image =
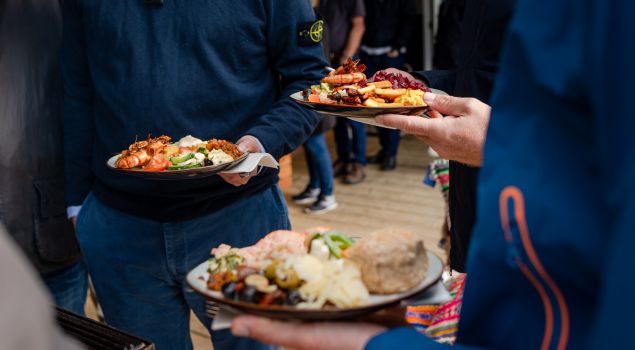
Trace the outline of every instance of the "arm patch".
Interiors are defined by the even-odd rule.
[[[298,41],[298,46],[305,47],[319,44],[322,40],[323,34],[323,28],[324,24],[323,20],[319,19],[312,22],[304,22],[298,23],[297,29]]]

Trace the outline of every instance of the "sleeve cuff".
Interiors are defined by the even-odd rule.
[[[429,342],[429,338],[411,328],[405,327],[389,330],[379,334],[372,338],[365,346],[365,350],[382,350],[400,348],[421,349],[422,345]]]
[[[70,220],[70,218],[78,216],[82,206],[70,206],[68,207],[67,208],[67,216]]]

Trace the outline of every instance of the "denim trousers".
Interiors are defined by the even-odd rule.
[[[323,195],[333,195],[333,172],[331,159],[325,138],[324,133],[319,133],[310,137],[304,144],[305,151],[305,155],[308,167],[310,177],[309,188],[314,189],[319,188]]]
[[[41,275],[43,280],[54,299],[56,305],[60,307],[80,315],[84,315],[84,308],[86,300],[87,290],[87,284],[88,278],[86,265],[82,259],[68,267],[59,270],[46,273]]]
[[[77,223],[77,233],[94,286],[108,324],[153,342],[159,350],[192,349],[189,325],[190,309],[209,331],[213,320],[205,314],[205,300],[190,289],[184,279],[188,271],[210,258],[210,249],[224,243],[238,247],[252,245],[270,231],[290,228],[287,207],[278,187],[274,185],[266,190],[230,205],[221,210],[196,219],[164,223],[130,215],[106,206],[90,194],[82,206]],[[269,349],[270,347],[246,338],[233,337],[228,329],[211,334],[215,350],[238,349]]]
[[[367,76],[371,76],[379,70],[390,68],[404,69],[405,58],[403,53],[394,58],[388,57],[388,54],[378,55],[370,55],[363,53],[361,55],[361,60],[366,66],[366,72]],[[378,128],[378,134],[382,153],[389,156],[396,156],[400,142],[400,131],[396,129]]]
[[[347,163],[353,161],[365,165],[366,163],[366,130],[364,124],[345,118],[337,118],[337,122],[334,131],[338,160]],[[349,129],[350,129],[352,133],[349,137]]]

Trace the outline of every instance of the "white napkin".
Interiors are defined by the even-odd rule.
[[[222,173],[248,173],[254,170],[260,166],[266,167],[273,168],[277,169],[279,164],[270,154],[266,153],[250,153],[243,161],[234,166],[222,171]]]
[[[444,286],[441,280],[421,294],[407,300],[405,302],[408,306],[415,305],[421,305],[438,304],[450,301],[452,297]],[[214,318],[211,327],[212,331],[221,330],[230,328],[232,320],[240,313],[237,311],[220,306],[220,309],[218,313]]]

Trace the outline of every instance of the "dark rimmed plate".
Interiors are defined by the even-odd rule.
[[[441,277],[443,266],[441,259],[432,252],[427,251],[429,263],[428,270],[425,279],[417,286],[406,292],[384,295],[371,294],[369,304],[362,306],[350,308],[338,308],[334,307],[319,309],[301,309],[291,306],[274,305],[266,306],[232,300],[223,297],[222,293],[207,289],[208,269],[208,261],[201,263],[187,274],[186,279],[190,287],[196,292],[208,299],[231,309],[246,313],[277,319],[311,321],[325,321],[351,318],[368,314],[394,306],[404,300],[409,299],[425,291],[436,283]]]
[[[426,106],[408,106],[386,107],[378,107],[356,106],[341,104],[333,104],[317,102],[311,102],[303,100],[302,92],[300,91],[291,95],[290,98],[304,107],[315,111],[322,114],[340,117],[346,117],[359,119],[364,118],[373,118],[378,115],[385,114],[425,115],[425,114],[430,108]],[[445,92],[436,89],[432,89],[432,92],[439,94],[446,94]]]
[[[145,171],[138,169],[120,169],[115,167],[115,162],[120,156],[119,154],[112,157],[107,161],[107,167],[116,172],[128,175],[135,176],[147,179],[170,180],[192,179],[208,177],[219,173],[224,170],[234,166],[243,161],[248,155],[247,151],[237,159],[232,162],[225,163],[217,165],[205,166],[197,168],[177,170],[168,170],[152,172],[153,171]]]

